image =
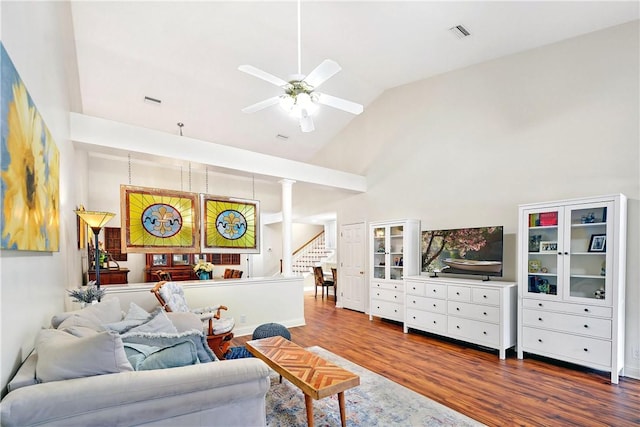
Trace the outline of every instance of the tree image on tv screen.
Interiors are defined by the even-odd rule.
[[[422,231],[422,271],[444,271],[462,273],[482,274],[489,273],[498,274],[502,269],[502,227],[482,227],[478,228],[471,228],[444,230]]]

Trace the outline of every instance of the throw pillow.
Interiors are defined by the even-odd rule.
[[[132,371],[133,369],[126,356],[121,338],[117,333],[108,331],[85,337],[79,338],[61,330],[51,329],[40,330],[36,343],[36,351],[38,355],[36,367],[36,376],[40,382],[54,381],[128,371]]]
[[[178,342],[174,345],[163,348],[141,344],[125,343],[125,352],[129,361],[135,370],[144,370],[163,369],[175,367],[191,365],[199,363],[196,347],[193,342],[186,338],[181,342]]]
[[[207,344],[206,337],[202,331],[192,330],[179,333],[170,333],[136,332],[134,331],[126,333],[121,336],[125,345],[132,344],[141,344],[163,348],[171,346],[189,339],[193,343],[197,351],[198,358],[201,363],[211,362],[218,360]]]
[[[80,326],[71,326],[69,327],[62,327],[58,329],[80,338],[94,335],[100,333],[93,328]],[[62,325],[64,325],[64,321]]]
[[[118,322],[108,323],[103,325],[106,330],[113,330],[122,333],[126,332],[132,328],[141,325],[151,319],[151,314],[133,302],[131,302],[128,312],[122,320]]]
[[[126,333],[135,332],[162,333],[160,332],[176,334],[178,331],[169,319],[164,311],[160,308],[152,313],[147,321],[139,325],[134,327],[127,330]]]
[[[77,316],[94,317],[99,320],[99,324],[116,322],[122,319],[122,313],[120,307],[119,299],[114,297],[115,298],[108,298],[97,304],[93,304],[79,310],[62,313],[53,316],[51,320],[51,324],[53,328],[58,328],[63,321],[72,316]]]
[[[95,331],[104,331],[105,329],[101,324],[100,319],[91,313],[87,312],[82,314],[78,313],[68,317],[58,325],[57,329],[62,330],[77,327],[87,328],[92,329]]]

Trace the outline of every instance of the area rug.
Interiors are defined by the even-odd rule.
[[[461,426],[483,426],[470,418],[362,367],[353,363],[322,348],[316,346],[307,349],[329,361],[360,376],[360,386],[345,391],[346,426]],[[271,386],[266,396],[266,417],[268,427],[291,427],[307,425],[304,395],[300,390],[285,379],[279,384],[279,376],[274,372],[271,378]],[[316,426],[341,426],[337,395],[319,400],[313,400],[314,422]]]

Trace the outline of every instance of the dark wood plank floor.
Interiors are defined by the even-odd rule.
[[[500,360],[496,351],[483,349],[463,343],[413,332],[405,335],[400,324],[375,318],[372,322],[364,313],[334,307],[333,295],[330,299],[314,298],[313,294],[305,294],[305,311],[306,327],[291,328],[292,341],[304,347],[318,345],[483,423],[492,426],[640,426],[640,380],[621,378],[619,385],[611,385],[608,374],[534,357],[518,360],[513,351],[507,352],[507,360]],[[233,345],[242,345],[251,337],[236,337]]]

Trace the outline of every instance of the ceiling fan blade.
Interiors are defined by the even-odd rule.
[[[273,75],[250,65],[242,65],[238,67],[239,70],[264,80],[273,84],[277,86],[284,87],[289,83]]]
[[[304,79],[305,82],[314,88],[318,87],[327,80],[337,73],[342,69],[340,65],[336,62],[330,59],[326,59],[306,76]]]
[[[363,105],[333,96],[327,94],[314,92],[314,93],[318,95],[318,102],[322,104],[348,112],[357,115],[363,112]]]
[[[311,132],[315,130],[314,124],[311,115],[308,114],[307,110],[302,110],[302,115],[299,122],[302,132]]]
[[[242,109],[242,112],[247,113],[253,113],[268,107],[279,103],[279,96],[275,96],[259,102],[255,104],[249,106]]]

